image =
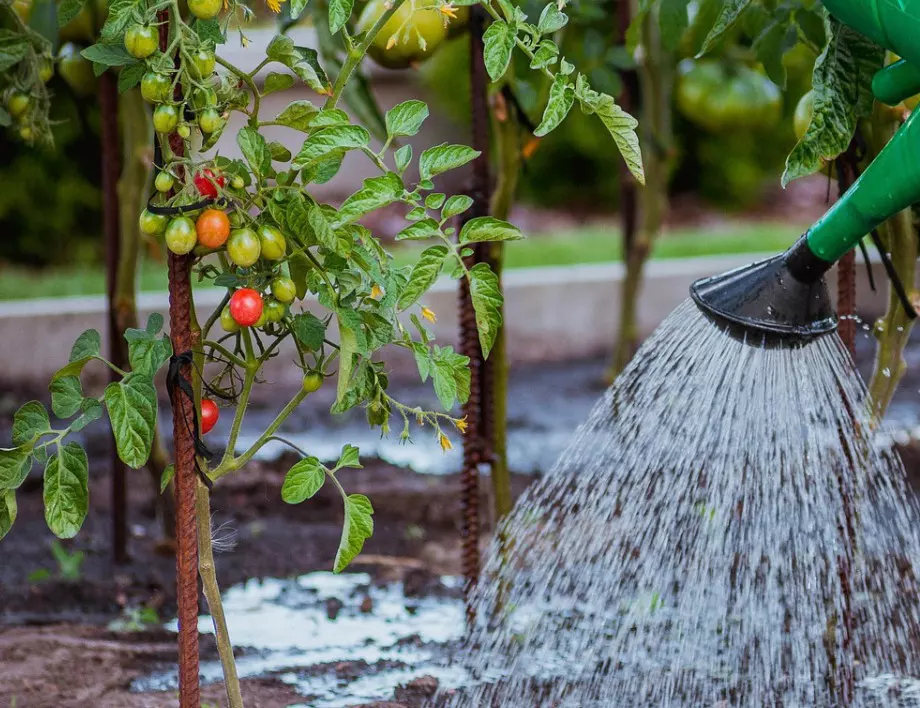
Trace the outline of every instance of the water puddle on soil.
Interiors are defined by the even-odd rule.
[[[467,676],[462,668],[448,666],[448,647],[462,637],[465,624],[464,606],[459,593],[461,579],[443,576],[438,593],[421,597],[406,597],[402,583],[374,585],[369,574],[359,573],[336,575],[326,572],[314,572],[297,578],[253,580],[227,589],[223,599],[233,646],[246,649],[236,662],[241,678],[272,675],[293,686],[310,708],[338,708],[392,697],[396,687],[422,675],[433,675],[447,686],[460,685]],[[132,686],[133,691],[170,690],[178,686],[175,669],[137,679]],[[222,681],[221,665],[217,660],[202,662],[201,675],[204,682]],[[210,615],[198,618],[201,633],[214,633]],[[177,632],[175,619],[166,628]]]

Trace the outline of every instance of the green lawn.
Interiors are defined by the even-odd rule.
[[[779,252],[788,247],[800,234],[800,228],[787,224],[748,224],[741,223],[709,229],[700,228],[675,230],[661,237],[654,247],[653,257],[663,259],[739,253]],[[507,244],[507,262],[509,268],[517,268],[607,262],[620,259],[620,241],[617,231],[596,227],[591,227],[553,235],[545,235]],[[0,266],[0,300],[8,300],[102,294],[104,290],[104,276],[102,268],[57,268],[38,271],[15,267]],[[140,282],[142,291],[161,291],[166,289],[166,268],[160,263],[146,262],[141,269]],[[422,247],[414,245],[397,248],[397,261],[403,263],[411,261],[413,250]]]

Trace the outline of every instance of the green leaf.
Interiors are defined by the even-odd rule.
[[[287,90],[294,85],[295,81],[294,77],[289,74],[283,74],[275,72],[270,72],[266,77],[262,93],[263,95],[268,95],[275,92]]]
[[[132,88],[140,83],[141,79],[146,71],[146,65],[142,62],[136,62],[136,63],[124,66],[118,74],[118,82],[117,86],[120,94]]]
[[[543,39],[538,46],[533,59],[530,64],[530,68],[536,70],[541,70],[551,66],[558,61],[559,53],[558,46],[552,41],[547,39]]]
[[[443,193],[431,193],[425,197],[425,207],[429,209],[436,210],[440,209],[443,205],[446,199],[446,195]]]
[[[9,532],[17,517],[17,506],[15,494],[12,490],[6,490],[0,493],[0,540],[2,540]]]
[[[353,9],[354,0],[329,0],[329,26],[330,32],[334,35],[338,33],[346,24],[352,13]]]
[[[70,353],[69,362],[74,363],[89,357],[99,356],[101,351],[101,338],[99,332],[94,329],[90,329],[82,333],[75,342]]]
[[[309,351],[319,351],[322,347],[326,331],[326,326],[324,322],[311,313],[304,313],[293,316],[292,327],[295,336],[300,344]]]
[[[81,405],[82,414],[72,422],[70,428],[72,432],[78,432],[82,430],[92,422],[101,418],[104,413],[104,409],[101,403],[95,398],[85,398]]]
[[[441,271],[444,261],[450,251],[445,245],[436,245],[427,249],[421,253],[418,262],[414,265],[408,282],[398,302],[399,309],[404,310],[412,305],[433,285]]]
[[[292,156],[291,152],[281,143],[277,141],[272,141],[267,144],[267,147],[272,161],[287,162],[291,160]]]
[[[309,224],[312,229],[319,244],[333,252],[337,252],[339,245],[336,235],[321,207],[315,204],[308,207],[308,220]]]
[[[336,223],[340,225],[353,222],[361,218],[368,213],[397,201],[405,190],[402,181],[397,174],[389,172],[383,175],[365,180],[363,188],[348,198],[339,209],[339,215]]]
[[[196,19],[192,24],[192,29],[202,41],[211,42],[215,45],[226,44],[226,38],[219,21],[216,19],[205,20],[201,19]]]
[[[160,492],[161,494],[165,493],[170,483],[173,479],[175,475],[175,464],[169,464],[164,470],[161,476],[160,485]]]
[[[45,518],[49,527],[56,536],[64,539],[74,537],[82,526],[88,511],[88,464],[85,451],[77,443],[69,443],[49,458],[44,475],[44,492]]]
[[[297,20],[306,8],[310,0],[291,0],[289,7],[290,16],[292,20]]]
[[[12,441],[14,446],[30,444],[40,435],[51,430],[49,415],[41,402],[33,400],[28,402],[19,408],[14,416],[12,431]]]
[[[370,137],[368,131],[362,127],[351,125],[335,126],[321,129],[310,135],[293,161],[292,166],[296,169],[301,169],[327,156],[334,151],[344,151],[364,147],[368,144]]]
[[[278,62],[288,67],[302,80],[317,92],[326,92],[328,81],[318,64],[315,51],[308,48],[296,47],[290,38],[282,35],[277,35],[271,41],[266,49],[266,55],[270,60]]]
[[[629,170],[639,183],[644,185],[645,181],[640,146],[635,130],[638,125],[637,120],[620,108],[611,96],[591,90],[581,73],[576,83],[576,96],[580,101],[583,112],[596,114],[611,134]]]
[[[345,516],[343,530],[333,569],[335,573],[341,573],[361,551],[366,540],[373,535],[373,508],[371,502],[366,496],[358,494],[351,494],[344,498]]]
[[[484,356],[488,357],[502,324],[502,317],[501,310],[503,301],[498,278],[486,263],[477,263],[469,272],[471,300],[475,311],[477,326],[481,348]]]
[[[349,444],[346,444],[343,448],[335,467],[335,471],[341,468],[353,468],[362,469],[363,467],[360,463],[359,448]]]
[[[385,119],[387,134],[389,138],[402,137],[410,137],[416,135],[429,114],[428,106],[424,102],[417,100],[408,100],[395,106],[386,113]]]
[[[58,418],[66,419],[74,415],[80,410],[83,399],[82,385],[79,378],[75,376],[65,376],[53,380],[49,387],[52,397],[52,410]]]
[[[294,464],[287,473],[281,491],[282,500],[289,504],[298,504],[314,496],[322,487],[326,480],[326,470],[316,457],[311,456],[303,459]]]
[[[9,30],[0,30],[0,71],[6,71],[20,62],[29,52],[30,44],[25,35]]]
[[[847,149],[854,134],[858,119],[871,114],[874,99],[871,89],[873,75],[882,67],[885,51],[868,39],[836,21],[828,18],[826,29],[829,42],[816,62],[813,77],[813,87],[815,100],[813,116],[807,131],[788,157],[782,180],[783,186],[795,179],[819,171],[826,162],[834,159]]]
[[[295,283],[297,299],[302,299],[306,296],[307,290],[307,277],[312,268],[312,264],[306,256],[300,253],[290,255],[288,262],[291,277]]]
[[[638,0],[638,4],[634,12],[632,20],[627,30],[626,37],[626,49],[632,55],[641,42],[642,32],[642,27],[647,17],[653,6],[654,0]]]
[[[164,335],[157,337],[163,321],[160,317],[160,327],[157,327],[152,315],[146,329],[129,328],[124,335],[128,345],[130,368],[135,372],[153,377],[173,354],[172,345],[168,336]]]
[[[309,132],[311,122],[320,110],[309,101],[305,100],[299,100],[291,103],[279,114],[275,120],[279,123],[286,126],[304,132]]]
[[[242,153],[257,177],[261,178],[271,174],[271,156],[264,138],[256,129],[247,126],[240,129],[237,135],[237,143]]]
[[[419,165],[420,180],[424,181],[443,173],[460,167],[479,157],[480,152],[464,145],[450,144],[445,143],[425,150],[420,156]]]
[[[340,109],[322,109],[313,118],[310,125],[311,129],[318,129],[324,127],[346,126],[350,124],[350,120],[348,114],[344,111]]]
[[[534,132],[535,137],[542,137],[556,129],[566,117],[574,104],[575,96],[575,88],[564,75],[557,73],[550,88],[549,98],[540,124]]]
[[[72,20],[76,18],[83,8],[85,0],[63,0],[57,7],[57,24],[60,29],[67,26]]]
[[[700,50],[699,54],[704,54],[711,48],[712,44],[720,38],[727,30],[731,28],[751,3],[752,0],[723,0],[722,8],[714,24],[707,35]]]
[[[474,200],[470,197],[466,195],[455,195],[448,198],[441,212],[442,219],[448,219],[465,212],[472,207]]]
[[[516,38],[516,28],[503,21],[494,21],[483,35],[484,46],[483,53],[485,65],[488,73],[494,83],[503,77],[509,67]]]
[[[127,52],[123,45],[97,43],[83,50],[80,54],[87,60],[92,61],[96,66],[107,67],[123,66],[133,64],[137,61],[134,57]]]
[[[421,220],[408,226],[398,233],[395,238],[397,241],[406,240],[426,240],[438,236],[441,232],[438,223],[432,218],[428,217]]]
[[[661,0],[658,18],[662,44],[667,51],[675,51],[679,47],[681,39],[689,24],[689,17],[688,8],[690,0]]]
[[[21,485],[28,475],[31,469],[31,456],[33,448],[32,444],[28,443],[12,448],[6,449],[0,448],[0,489],[16,489]]]
[[[554,1],[545,6],[540,16],[538,23],[538,30],[540,34],[551,34],[561,29],[566,26],[568,22],[568,18],[560,9],[558,4]]]
[[[431,363],[431,374],[435,392],[445,410],[450,411],[456,402],[464,403],[469,399],[471,376],[469,367],[470,359],[456,352],[450,347],[434,347]]]
[[[394,159],[397,170],[401,175],[406,170],[412,159],[413,150],[411,144],[406,144],[399,148],[394,154]]]
[[[783,60],[783,56],[787,48],[791,48],[795,42],[795,30],[788,25],[789,15],[787,11],[766,27],[754,42],[753,47],[769,78],[781,88],[786,88],[787,74]],[[791,43],[787,43],[787,37],[791,38]]]
[[[462,245],[473,243],[490,241],[492,242],[518,240],[525,238],[518,228],[508,222],[490,217],[477,217],[466,222],[461,230],[458,241]]]
[[[150,377],[132,372],[121,381],[109,384],[105,389],[104,398],[111,422],[117,450],[120,458],[125,464],[134,469],[138,469],[144,465],[149,457],[156,424],[157,408],[157,394]]]

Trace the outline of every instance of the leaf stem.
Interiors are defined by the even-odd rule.
[[[253,95],[253,108],[249,115],[249,126],[256,129],[259,127],[259,123],[258,116],[260,107],[261,95],[252,75],[244,72],[229,62],[217,55],[215,61],[246,83]],[[256,68],[260,69],[265,63]]]

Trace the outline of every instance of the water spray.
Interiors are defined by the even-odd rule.
[[[835,330],[838,323],[823,276],[832,266],[886,220],[920,200],[920,111],[914,111],[899,131],[842,198],[784,254],[694,283],[690,293],[697,306],[713,319],[731,324],[741,334],[756,333],[806,341]],[[878,72],[872,82],[873,94],[882,102],[893,106],[920,90],[920,0],[822,0],[828,11],[843,23],[904,58]],[[899,287],[906,308],[913,318],[915,311]],[[898,288],[896,276],[888,270]]]

